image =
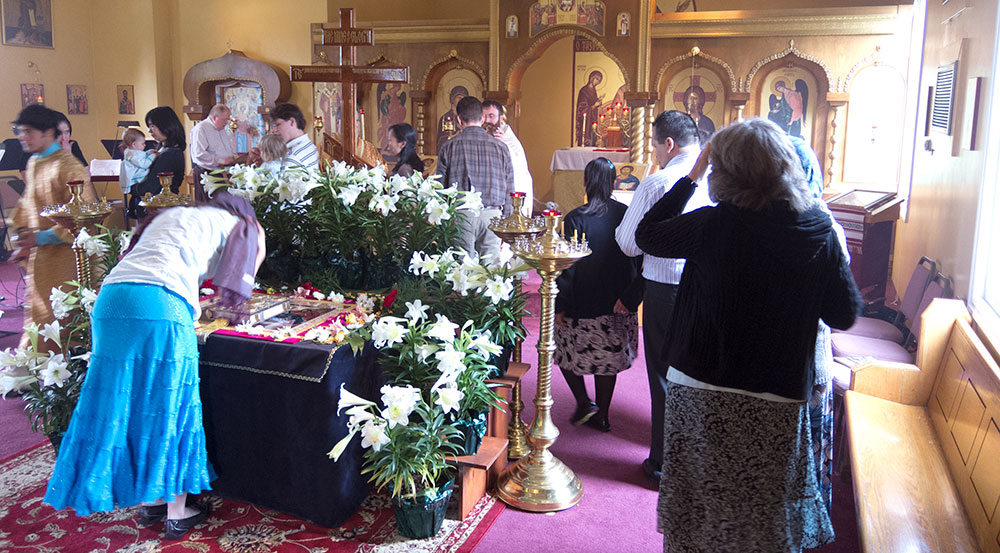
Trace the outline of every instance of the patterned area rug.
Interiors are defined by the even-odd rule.
[[[387,495],[373,494],[367,498],[357,513],[339,528],[331,529],[318,526],[294,516],[228,499],[204,495],[198,501],[211,507],[209,519],[179,541],[164,540],[162,523],[145,529],[136,522],[138,507],[78,517],[69,509],[57,511],[41,502],[54,461],[52,447],[45,442],[0,463],[0,553],[26,552],[43,553],[117,553],[194,552],[258,553],[281,552],[312,553],[396,552],[467,553],[473,550],[503,510],[503,504],[490,495],[480,501],[465,520],[459,521],[453,502],[441,531],[434,539],[414,540],[400,537],[396,531],[395,518]]]

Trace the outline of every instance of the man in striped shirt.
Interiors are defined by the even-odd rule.
[[[271,122],[271,132],[279,135],[285,140],[288,151],[287,158],[287,166],[319,167],[319,152],[304,130],[305,126],[304,116],[298,106],[288,103],[278,105],[270,112]]]
[[[674,303],[685,260],[662,258],[644,254],[643,270],[646,286],[643,299],[642,324],[645,357],[651,397],[651,430],[650,455],[642,464],[643,473],[651,480],[659,482],[663,457],[664,406],[668,365],[662,358],[662,350],[671,322]],[[653,146],[659,170],[640,182],[622,221],[616,230],[616,241],[625,255],[634,256],[645,253],[635,243],[636,227],[650,208],[671,189],[679,179],[689,174],[700,153],[698,128],[690,116],[680,111],[672,110],[661,113],[653,123]],[[707,186],[699,186],[683,211],[688,212],[712,203],[707,194]]]
[[[453,186],[462,191],[473,190],[480,193],[484,207],[478,216],[467,211],[456,246],[464,249],[468,252],[478,251],[481,255],[499,255],[501,240],[488,228],[492,218],[509,214],[512,208],[510,193],[514,191],[514,172],[508,147],[500,140],[490,135],[482,126],[484,116],[483,106],[480,100],[468,95],[457,103],[456,110],[461,132],[440,146],[438,154],[437,173],[442,177],[441,182],[446,186]]]

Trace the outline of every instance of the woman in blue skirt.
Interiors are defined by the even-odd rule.
[[[250,297],[255,273],[264,257],[264,234],[248,201],[220,190],[209,204],[196,207],[176,207],[160,211],[138,229],[122,259],[104,281],[92,314],[92,355],[83,388],[61,448],[44,501],[57,508],[73,507],[79,516],[142,504],[138,521],[146,526],[165,520],[165,538],[178,539],[207,518],[207,512],[185,504],[187,493],[202,493],[214,477],[207,458],[199,386],[197,342],[193,322],[199,318],[199,285],[209,277],[219,286],[222,301],[233,305]]]

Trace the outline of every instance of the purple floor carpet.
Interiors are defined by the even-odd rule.
[[[503,553],[511,551],[545,551],[551,553],[646,552],[663,551],[662,535],[656,531],[656,489],[641,473],[640,464],[649,452],[650,419],[649,392],[644,359],[641,355],[630,369],[619,374],[609,416],[612,432],[605,434],[586,426],[576,427],[568,423],[576,404],[558,368],[554,368],[552,377],[553,419],[561,434],[550,451],[572,469],[583,481],[584,496],[576,506],[561,512],[546,514],[531,513],[509,508],[504,511],[474,552],[479,553]],[[853,553],[859,551],[853,497],[849,475],[846,470],[843,478],[835,478],[832,516],[837,538],[836,542],[818,550],[824,553]],[[538,317],[526,320],[530,335],[523,348],[523,360],[533,366],[523,383],[524,419],[529,425],[534,412],[533,400],[537,384],[537,363]],[[537,314],[539,310],[538,277],[534,275],[527,283],[530,311]],[[586,377],[588,388],[593,399],[593,378]]]

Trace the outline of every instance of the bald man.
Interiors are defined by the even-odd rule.
[[[194,126],[191,132],[191,154],[194,182],[195,199],[200,202],[207,202],[208,198],[200,182],[201,173],[220,169],[232,164],[236,160],[233,138],[228,128],[231,112],[229,108],[223,104],[216,104],[211,110],[208,117]]]

